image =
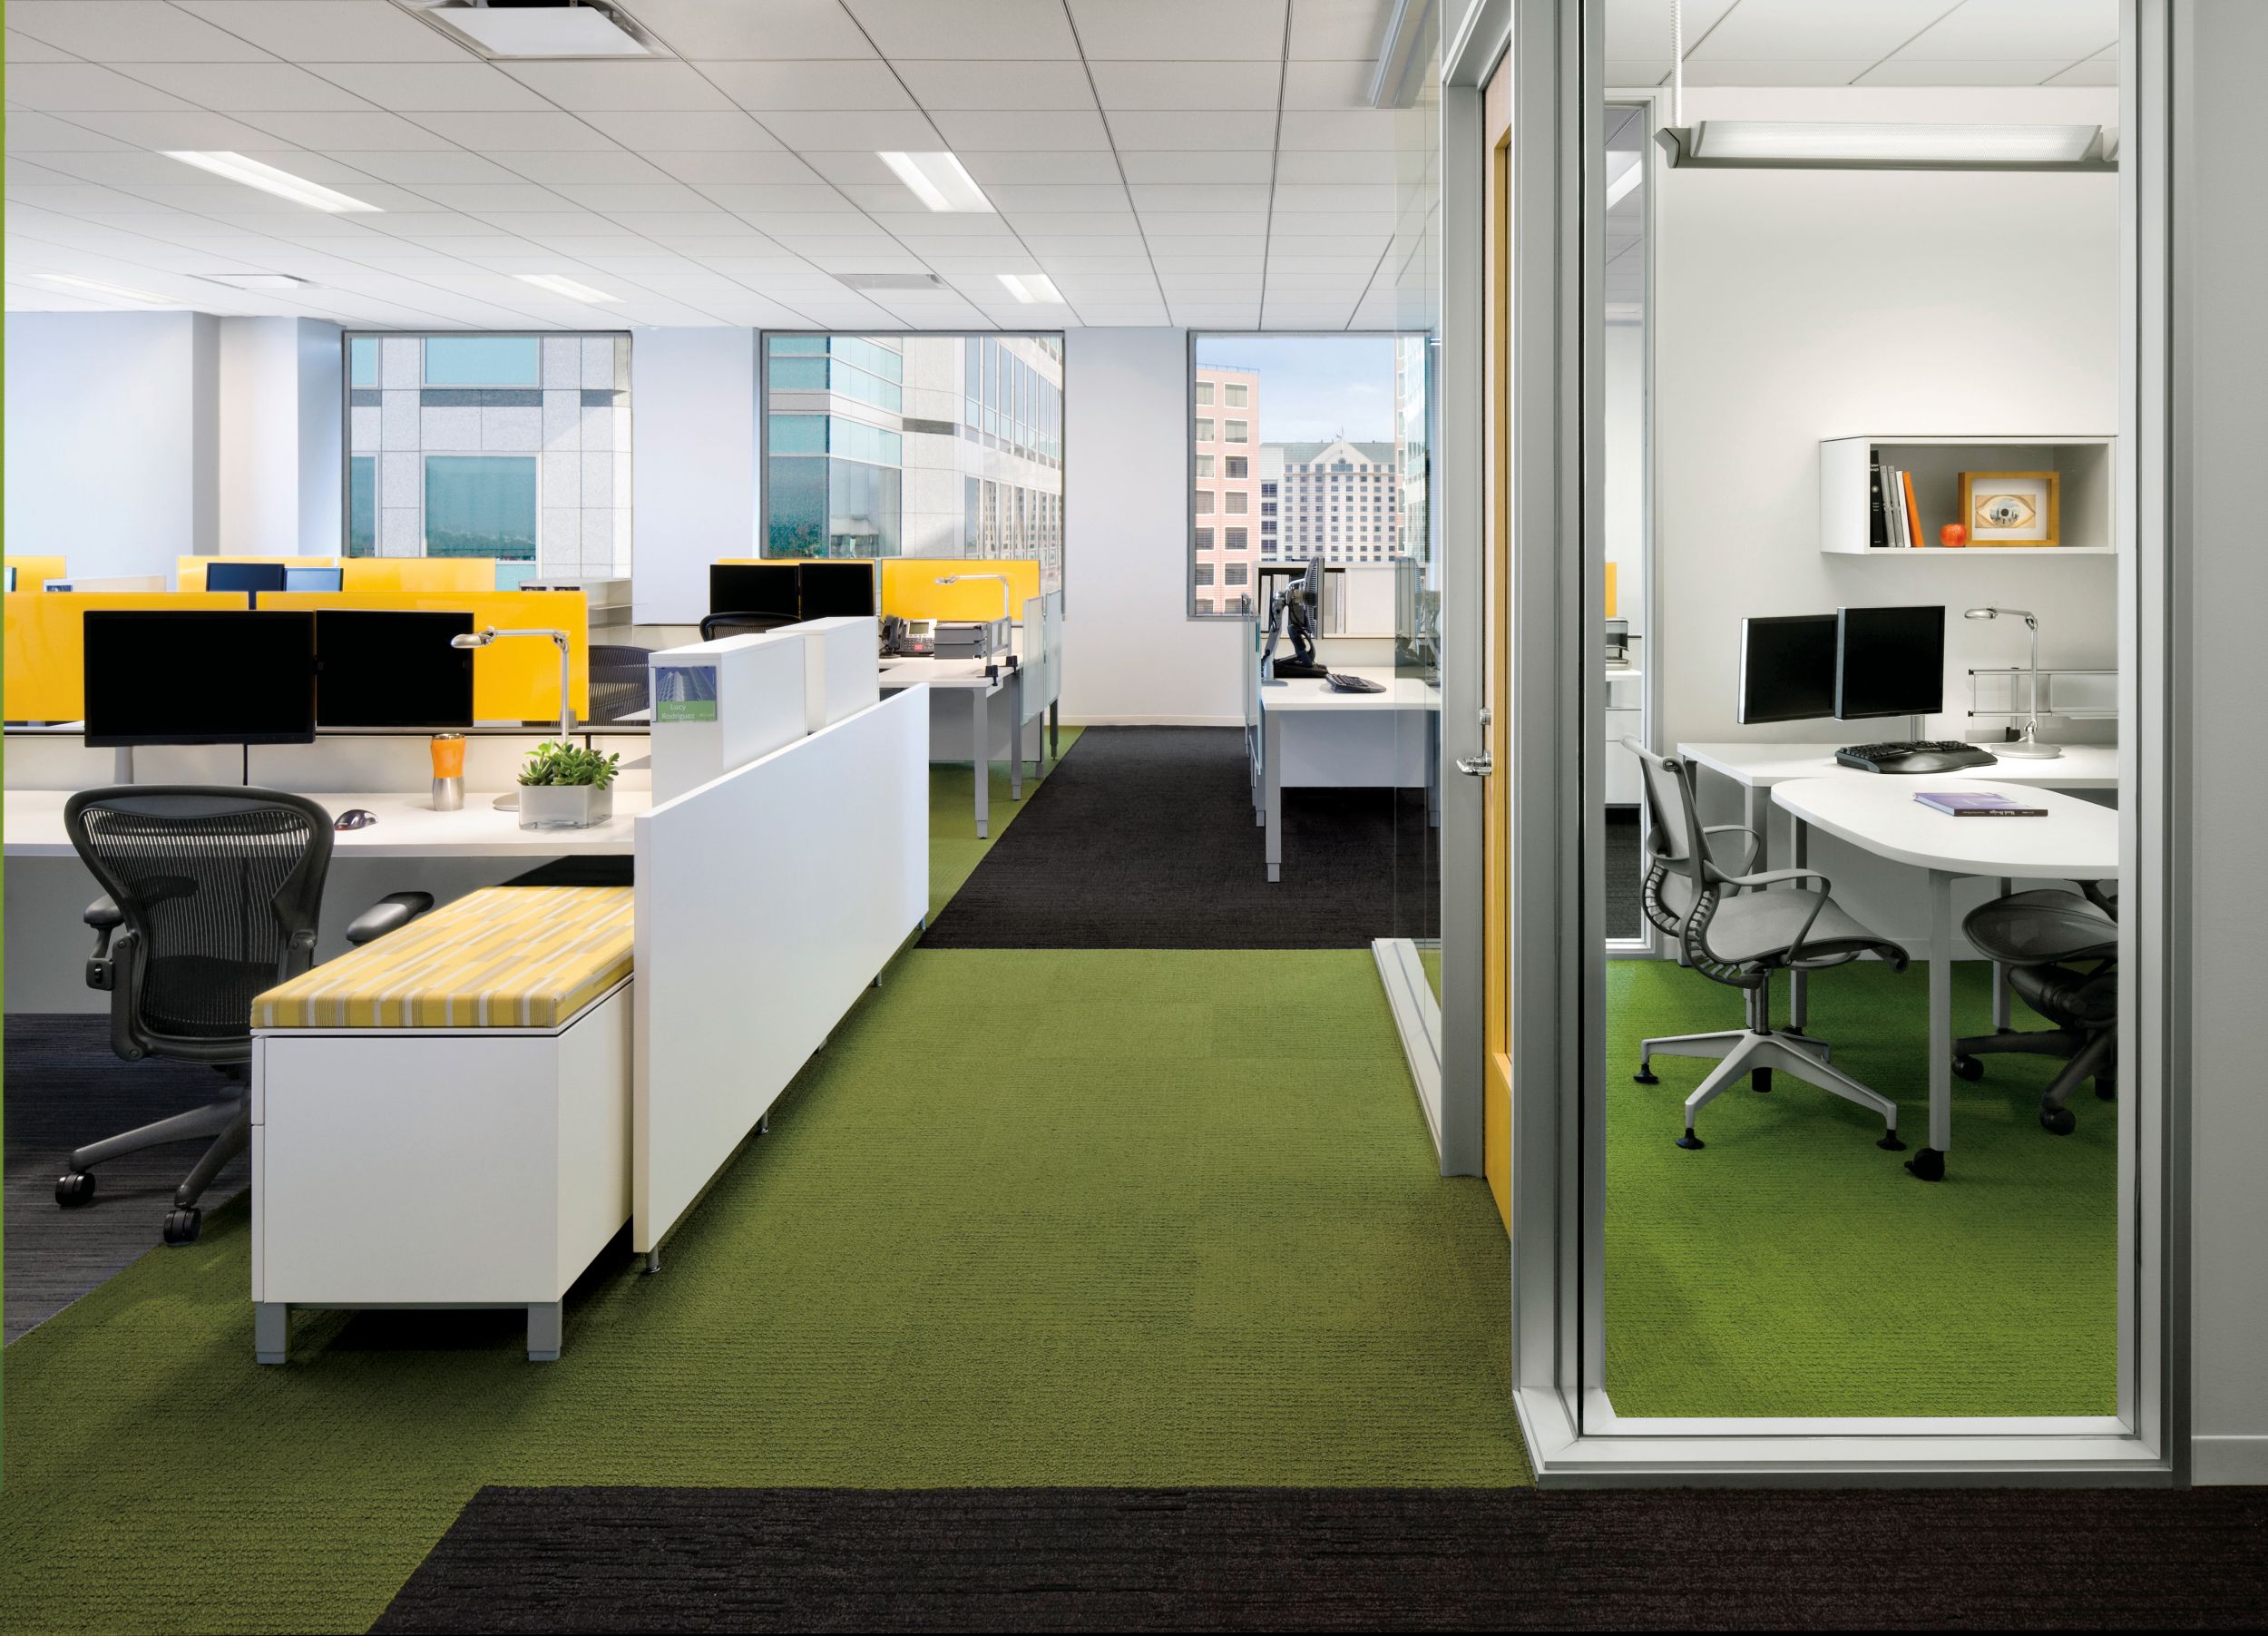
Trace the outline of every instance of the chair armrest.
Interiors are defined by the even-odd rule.
[[[112,992],[115,986],[115,968],[112,955],[112,937],[123,925],[122,913],[111,896],[106,894],[100,896],[83,911],[83,921],[98,933],[97,946],[83,966],[86,987],[100,992]]]
[[[1743,825],[1725,824],[1705,827],[1703,832],[1706,838],[1726,834],[1737,834],[1746,837],[1746,845],[1739,866],[1744,872],[1753,864],[1762,845],[1761,838],[1754,829]]]
[[[434,906],[434,897],[428,892],[407,891],[389,895],[356,917],[346,929],[349,944],[358,947],[402,927]]]
[[[112,897],[103,894],[87,906],[83,916],[83,924],[99,930],[114,929],[123,923],[122,913]]]
[[[1789,944],[1784,963],[1791,966],[1800,963],[1804,941],[1830,898],[1832,883],[1829,877],[1816,870],[1802,867],[1791,867],[1722,878],[1720,885],[1738,890],[1750,889],[1762,890],[1774,884],[1797,880],[1817,881],[1819,897],[1812,911]]]

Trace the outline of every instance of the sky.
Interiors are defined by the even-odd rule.
[[[1387,336],[1199,337],[1197,361],[1210,367],[1256,369],[1260,375],[1258,441],[1270,442],[1324,441],[1342,434],[1353,441],[1391,442],[1394,426],[1394,339]]]

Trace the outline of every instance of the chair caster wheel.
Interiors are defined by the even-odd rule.
[[[2097,1099],[2106,1102],[2112,1102],[2116,1100],[2116,1089],[2115,1083],[2108,1083],[2097,1080],[2093,1091]]]
[[[1692,1151],[1702,1150],[1706,1144],[1689,1129],[1683,1136],[1677,1140],[1676,1145],[1682,1149]]]
[[[2062,1136],[2071,1134],[2076,1128],[2076,1116],[2067,1108],[2043,1108],[2039,1114],[2039,1122],[2043,1129],[2053,1134]]]
[[[196,1242],[201,1230],[201,1210],[195,1206],[170,1210],[165,1220],[162,1235],[164,1243],[171,1247],[181,1247]]]
[[[1766,1068],[1753,1070],[1750,1076],[1752,1088],[1755,1092],[1766,1093],[1771,1092],[1773,1086],[1772,1081],[1773,1070]]]
[[[55,1195],[58,1205],[65,1209],[82,1207],[93,1201],[96,1188],[96,1179],[92,1173],[71,1171],[59,1177],[55,1185]]]
[[[1951,1071],[1955,1077],[1969,1083],[1976,1083],[1982,1080],[1985,1072],[1984,1065],[1980,1059],[1960,1053],[1953,1058]]]
[[[1942,1151],[1931,1148],[1925,1147],[1916,1152],[1914,1157],[1905,1161],[1906,1170],[1918,1180],[1932,1182],[1941,1180],[1945,1173],[1945,1159]]]
[[[1907,1146],[1897,1135],[1895,1131],[1886,1132],[1875,1144],[1881,1150],[1893,1151],[1901,1151],[1906,1150]]]
[[[1648,1067],[1641,1067],[1639,1071],[1633,1075],[1634,1082],[1644,1085],[1653,1085],[1660,1083],[1657,1075],[1654,1074]]]

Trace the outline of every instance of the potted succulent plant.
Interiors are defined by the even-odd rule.
[[[519,827],[525,828],[585,828],[607,821],[612,816],[611,786],[619,769],[620,755],[601,753],[566,742],[543,742],[533,748],[520,774]]]

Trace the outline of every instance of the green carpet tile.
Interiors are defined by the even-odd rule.
[[[1023,807],[1022,802],[1011,801],[1009,772],[1005,763],[992,763],[990,771],[988,838],[979,839],[974,835],[972,769],[969,763],[938,763],[931,768],[931,884],[929,918],[933,923],[948,900],[956,893]],[[1061,732],[1060,751],[1068,756],[1083,729],[1070,726]],[[1034,787],[1026,764],[1025,799],[1030,800]],[[1050,759],[1041,779],[1052,773],[1059,761]]]
[[[1947,1180],[1932,1186],[1911,1179],[1897,1155],[1875,1148],[1882,1122],[1864,1110],[1778,1075],[1769,1094],[1736,1086],[1703,1109],[1696,1124],[1705,1150],[1678,1150],[1682,1102],[1714,1063],[1657,1057],[1658,1086],[1633,1083],[1639,1038],[1738,1026],[1741,996],[1667,962],[1609,964],[1605,1288],[1607,1387],[1618,1416],[2110,1415],[2115,1408],[2116,1110],[2082,1088],[2074,1135],[2052,1137],[2037,1124],[2037,1100],[2058,1067],[2049,1058],[1991,1057],[1983,1083],[1954,1083],[1954,1131]],[[1833,1043],[1835,1063],[1900,1103],[1901,1135],[1914,1148],[1926,1141],[1926,970],[1862,963],[1814,976],[1808,1031]],[[1964,962],[1955,980],[1955,1033],[1989,1032],[1989,967]],[[2017,1026],[2045,1027],[2018,1003]]]
[[[1496,1485],[1528,1480],[1509,1408],[1506,1244],[1480,1180],[1440,1180],[1369,952],[913,952],[900,957],[668,1244],[655,1277],[611,1254],[569,1301],[562,1359],[530,1366],[512,1314],[298,1314],[288,1367],[253,1365],[244,1204],[216,1213],[194,1248],[150,1255],[6,1350],[6,1480],[0,1502],[0,1630],[362,1630],[481,1485]],[[1300,1053],[1286,1059],[1284,1018],[1300,1018]]]

